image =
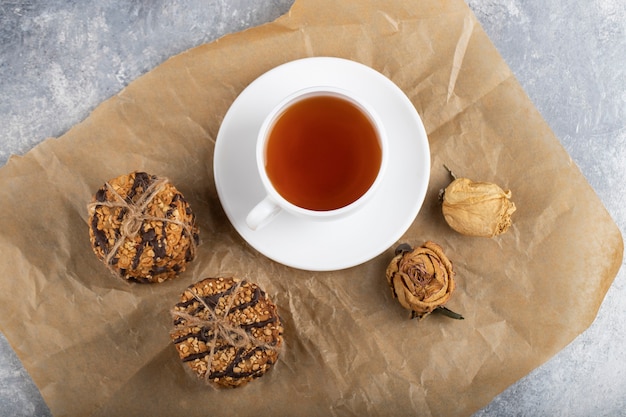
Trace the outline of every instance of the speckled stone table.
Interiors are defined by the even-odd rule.
[[[214,40],[223,35],[270,21],[289,10],[292,0],[103,0],[89,5],[77,0],[50,0],[46,1],[0,0],[0,167],[13,154],[23,154],[47,137],[58,136],[83,119],[101,102],[169,57],[196,45]],[[469,5],[535,104],[593,187],[624,234],[626,225],[626,2],[619,0],[469,0]],[[626,416],[626,268],[622,267],[609,291],[593,325],[552,359],[504,391],[475,416]],[[4,337],[0,337],[0,416],[47,416],[51,414],[41,396]]]

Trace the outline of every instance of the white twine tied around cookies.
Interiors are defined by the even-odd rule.
[[[228,300],[226,306],[222,314],[217,314],[214,309],[210,308],[201,296],[196,293],[192,287],[188,288],[196,300],[201,303],[208,315],[206,319],[200,318],[181,311],[172,310],[172,315],[176,318],[186,320],[183,329],[190,329],[196,327],[200,328],[202,333],[208,330],[212,333],[212,340],[207,344],[209,348],[207,360],[207,370],[204,376],[205,381],[210,381],[212,362],[216,352],[216,347],[218,340],[223,339],[228,345],[238,348],[252,347],[257,348],[262,348],[267,350],[278,351],[277,347],[260,340],[247,332],[241,327],[232,324],[228,317],[240,288],[244,281],[236,281],[235,287],[232,292],[228,295]],[[182,329],[179,328],[172,331],[177,333]]]
[[[188,234],[190,245],[191,256],[195,258],[196,243],[193,237],[193,233],[189,225],[178,220],[148,215],[144,213],[157,194],[160,193],[169,182],[167,178],[157,177],[155,181],[148,186],[138,200],[133,203],[128,203],[114,188],[109,182],[105,182],[104,186],[114,197],[116,201],[91,202],[88,206],[88,210],[91,211],[98,207],[119,208],[126,209],[126,213],[122,221],[119,229],[120,233],[113,245],[107,252],[104,260],[107,266],[113,273],[117,273],[112,267],[112,262],[118,250],[124,243],[127,239],[131,240],[135,238],[141,229],[142,225],[144,221],[157,221],[173,223],[184,229]]]

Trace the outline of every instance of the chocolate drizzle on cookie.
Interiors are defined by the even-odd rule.
[[[198,229],[195,223],[195,217],[183,195],[166,179],[142,172],[135,172],[115,178],[105,183],[95,194],[92,202],[88,206],[91,243],[95,253],[109,268],[112,272],[126,280],[145,283],[160,282],[177,275],[184,270],[187,263],[194,259],[196,247],[199,243]]]
[[[262,290],[256,284],[234,278],[219,277],[206,279],[188,287],[172,311],[174,326],[171,337],[184,364],[202,379],[223,387],[237,387],[265,374],[276,362],[282,343],[282,327],[276,307]]]

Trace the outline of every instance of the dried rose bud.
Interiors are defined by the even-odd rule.
[[[442,211],[446,221],[451,228],[464,235],[484,237],[494,237],[507,231],[511,224],[511,215],[516,209],[515,205],[511,200],[511,190],[505,191],[496,184],[484,182],[475,182],[466,178],[457,178],[447,186],[443,193]]]
[[[443,307],[450,298],[455,288],[454,274],[451,262],[445,255],[442,248],[436,243],[429,241],[419,247],[412,249],[406,245],[401,245],[396,251],[396,255],[391,261],[386,270],[386,278],[394,296],[404,308],[411,310],[411,317],[421,319],[436,310],[440,310],[450,316],[459,319],[463,318]]]

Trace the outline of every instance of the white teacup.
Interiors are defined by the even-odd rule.
[[[256,148],[256,161],[259,174],[267,196],[247,214],[246,222],[249,228],[256,230],[268,224],[281,210],[312,220],[336,219],[358,210],[378,189],[385,172],[388,156],[387,136],[383,125],[374,109],[354,92],[330,86],[317,86],[301,90],[283,99],[266,117],[258,134]]]

